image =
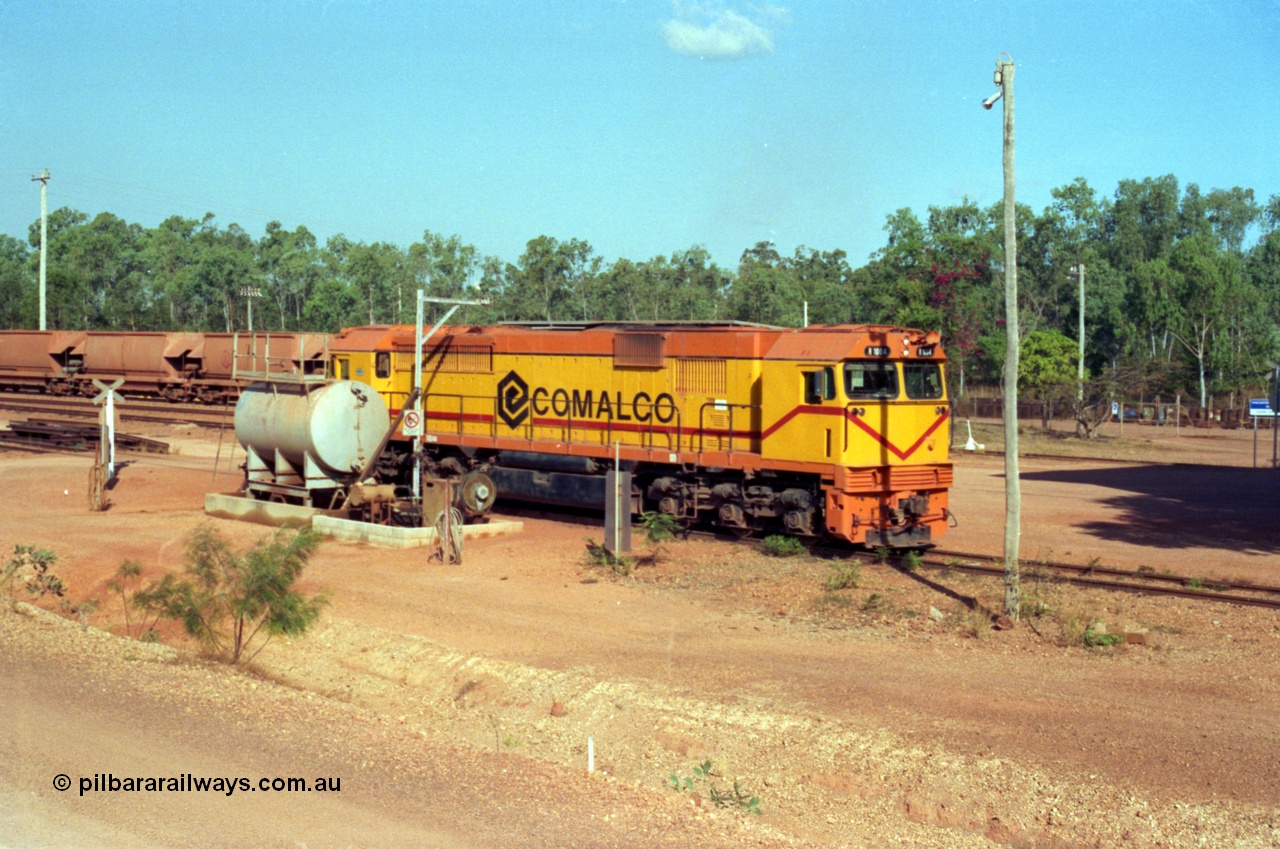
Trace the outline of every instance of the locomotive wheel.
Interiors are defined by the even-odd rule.
[[[497,488],[491,477],[481,471],[473,471],[464,476],[459,487],[459,498],[468,515],[473,516],[481,515],[489,511],[495,502],[497,494]]]

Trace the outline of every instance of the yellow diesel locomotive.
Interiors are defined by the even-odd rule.
[[[560,323],[442,327],[423,348],[419,410],[425,425],[419,448],[398,428],[377,464],[379,479],[404,484],[416,462],[426,475],[455,479],[460,505],[473,517],[487,512],[495,497],[598,508],[605,502],[605,473],[616,465],[632,474],[632,512],[658,511],[682,520],[739,534],[774,532],[836,538],[867,546],[914,547],[935,542],[948,525],[947,494],[953,477],[949,456],[949,411],[943,372],[945,358],[937,333],[896,327],[839,325],[789,329],[734,323]],[[352,327],[334,338],[329,349],[331,378],[366,383],[382,396],[393,416],[406,406],[414,383],[415,327],[407,326]]]

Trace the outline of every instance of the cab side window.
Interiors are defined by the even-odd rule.
[[[857,361],[846,363],[844,369],[846,395],[851,400],[871,399],[878,400],[892,399],[898,397],[898,385],[896,365],[892,362],[878,361]]]
[[[904,384],[907,396],[913,399],[940,399],[943,394],[943,385],[940,366],[935,363],[904,363],[903,370]]]
[[[830,367],[825,367],[818,371],[804,372],[805,398],[805,403],[810,404],[819,403],[823,400],[833,400],[836,394],[834,369]]]
[[[376,354],[375,369],[376,378],[386,378],[390,377],[390,352],[379,352]]]

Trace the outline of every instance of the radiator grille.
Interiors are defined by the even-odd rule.
[[[489,373],[493,371],[491,346],[464,346],[460,345],[424,351],[423,372],[468,373]],[[409,371],[413,370],[414,354],[405,352],[397,352],[395,366],[397,371]]]
[[[664,335],[656,333],[620,333],[614,336],[614,367],[661,367],[664,362]]]
[[[701,358],[678,358],[675,365],[675,384],[677,392],[683,394],[699,394],[722,395],[726,394],[726,363],[725,359]]]

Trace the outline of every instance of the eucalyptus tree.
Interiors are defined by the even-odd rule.
[[[257,242],[257,263],[262,282],[260,289],[264,302],[273,305],[277,327],[281,330],[301,328],[305,306],[314,288],[326,276],[316,238],[305,226],[299,225],[293,232],[284,228],[279,221],[271,221],[266,226],[265,235]]]
[[[1240,296],[1235,290],[1242,284],[1239,263],[1235,257],[1219,254],[1210,238],[1201,234],[1180,240],[1173,250],[1169,266],[1173,273],[1170,279],[1173,311],[1170,332],[1195,360],[1199,381],[1199,400],[1202,407],[1207,405],[1207,367],[1213,339],[1212,332],[1222,320],[1230,298]]]
[[[851,272],[845,251],[839,249],[823,252],[803,246],[797,246],[793,256],[784,263],[794,276],[802,300],[808,304],[808,316],[811,323],[824,324],[837,324],[851,322],[854,312],[854,298],[851,283]]]
[[[599,297],[595,280],[601,269],[602,261],[587,242],[575,239],[562,242],[552,237],[541,235],[528,241],[517,266],[508,269],[507,295],[512,298],[510,309],[517,320],[574,321],[592,319],[597,310]]]
[[[602,310],[598,317],[604,320],[634,321],[659,319],[660,300],[653,296],[657,288],[651,278],[653,273],[648,264],[637,264],[627,258],[620,258],[601,272],[598,279]]]
[[[199,327],[206,311],[195,297],[193,270],[198,249],[192,240],[198,229],[212,221],[213,217],[209,212],[203,222],[180,216],[170,216],[157,226],[146,231],[141,242],[140,261],[149,279],[157,327],[172,329]]]
[[[29,267],[30,250],[21,240],[5,235],[0,235],[0,329],[17,329],[36,326],[36,277]]]
[[[473,245],[463,243],[458,235],[444,237],[426,230],[421,241],[410,244],[408,251],[408,267],[413,288],[420,288],[430,296],[455,299],[469,298],[481,269],[481,258]],[[407,299],[398,309],[399,321],[411,321],[415,318],[416,302]],[[448,308],[429,304],[425,315],[433,319]],[[460,322],[468,319],[466,308],[459,315]]]
[[[735,280],[729,295],[729,315],[733,320],[756,322],[771,325],[797,327],[802,323],[802,293],[797,281],[772,242],[758,242],[755,246],[743,252]]]
[[[1178,180],[1172,175],[1162,177],[1120,181],[1104,224],[1107,241],[1108,258],[1114,266],[1127,271],[1143,262],[1168,258],[1182,227]]]
[[[362,319],[360,299],[355,291],[343,280],[333,277],[325,277],[317,282],[311,289],[311,293],[303,309],[302,326],[309,330],[322,332],[335,333],[343,328],[360,324]]]
[[[404,252],[396,245],[380,241],[367,245],[363,243],[350,243],[345,241],[341,264],[341,276],[357,295],[368,324],[393,323],[397,321],[405,304],[406,293],[413,290],[413,278]]]
[[[661,299],[663,309],[655,308],[655,314],[667,319],[709,321],[721,319],[726,315],[726,301],[733,282],[733,275],[713,262],[708,251],[702,245],[695,245],[686,249],[674,251],[665,262],[661,256],[648,264],[656,290],[655,297]]]
[[[214,314],[221,311],[222,329],[229,333],[247,326],[247,302],[246,289],[256,286],[259,281],[255,260],[255,241],[237,224],[233,223],[223,230],[215,226],[212,217],[207,216],[191,238],[196,250],[192,273],[192,293],[205,309],[198,329],[214,330]]]

